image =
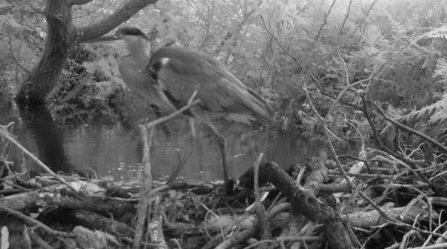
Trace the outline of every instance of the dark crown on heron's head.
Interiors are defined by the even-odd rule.
[[[123,37],[124,36],[133,36],[140,37],[146,39],[148,39],[146,35],[139,29],[134,27],[122,27],[115,32],[115,36]]]

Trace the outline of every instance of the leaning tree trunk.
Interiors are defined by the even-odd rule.
[[[48,27],[44,53],[38,63],[31,72],[25,84],[23,84],[16,99],[19,105],[23,104],[44,105],[46,96],[57,84],[62,71],[66,64],[70,48],[75,45],[81,42],[96,38],[105,34],[130,18],[140,10],[150,4],[154,4],[159,0],[132,0],[128,1],[119,9],[109,16],[95,23],[85,27],[75,27],[72,23],[72,9],[73,5],[82,5],[90,2],[93,0],[47,0],[44,12]]]
[[[26,84],[21,88],[17,98],[19,102],[25,102],[35,104],[43,104],[46,96],[56,84],[60,76],[62,70],[66,64],[68,56],[68,51],[71,46],[71,34],[70,30],[72,26],[72,13],[71,6],[67,4],[67,0],[48,0],[44,13],[48,25],[48,29],[44,53],[38,64],[34,67],[30,74]]]

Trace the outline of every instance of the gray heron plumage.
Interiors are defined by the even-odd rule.
[[[222,64],[212,57],[204,53],[183,48],[175,47],[167,47],[159,49],[151,55],[149,41],[142,31],[137,28],[127,27],[119,29],[113,36],[105,36],[89,42],[120,40],[125,41],[129,54],[122,58],[118,69],[125,83],[138,95],[145,99],[150,103],[168,111],[174,111],[181,108],[187,104],[194,92],[198,92],[194,99],[199,99],[200,103],[194,106],[186,113],[189,117],[198,119],[207,125],[217,137],[221,151],[222,162],[225,182],[229,179],[227,169],[225,146],[225,139],[211,121],[210,116],[219,116],[240,122],[247,122],[251,120],[257,120],[269,124],[273,122],[275,114],[266,101],[246,86],[239,80]],[[187,154],[182,163],[167,182],[172,182],[178,174],[191,153],[192,148]],[[191,127],[195,142],[195,132],[192,120]]]

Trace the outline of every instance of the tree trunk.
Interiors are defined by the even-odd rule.
[[[130,18],[140,10],[150,4],[155,4],[158,0],[130,0],[119,9],[109,16],[95,23],[85,27],[77,28],[72,23],[72,6],[86,4],[92,0],[47,0],[44,12],[48,27],[44,53],[38,64],[34,67],[25,84],[23,84],[16,98],[19,105],[44,105],[46,96],[57,84],[62,71],[67,62],[69,51],[73,46],[81,42],[96,38],[102,36]]]
[[[68,50],[71,46],[70,42],[71,34],[70,30],[72,26],[72,12],[67,0],[48,0],[44,13],[48,25],[48,29],[44,53],[41,59],[33,69],[26,83],[22,87],[17,97],[19,103],[26,101],[26,103],[39,105],[43,104],[46,96],[56,84],[60,76],[62,70],[66,63],[68,56]]]

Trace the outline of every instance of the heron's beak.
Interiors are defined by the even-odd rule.
[[[84,43],[92,43],[104,45],[113,45],[117,43],[115,42],[122,41],[122,37],[114,35],[111,36],[103,36],[96,39],[91,40],[83,42]]]

